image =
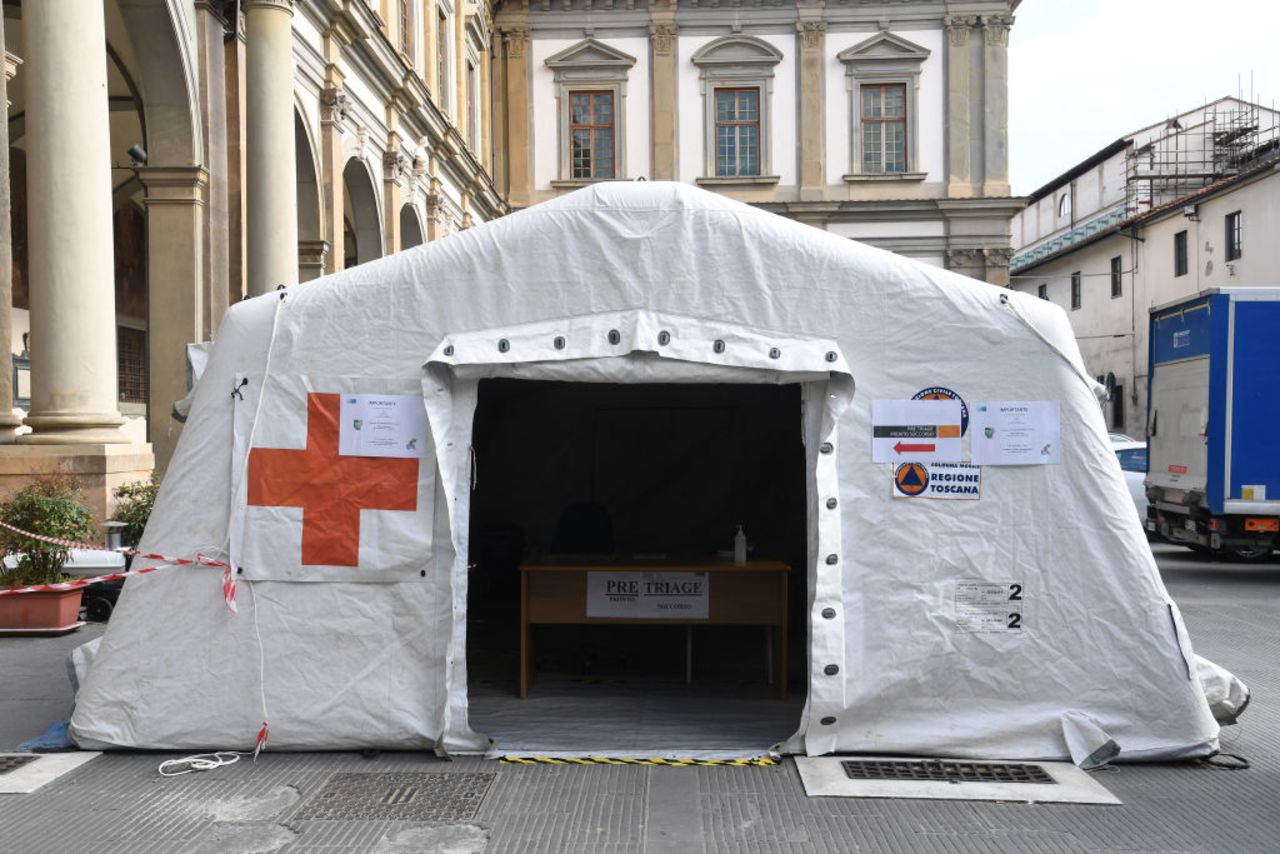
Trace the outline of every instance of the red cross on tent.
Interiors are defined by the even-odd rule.
[[[419,459],[340,456],[338,452],[340,409],[340,394],[308,393],[307,443],[305,450],[251,448],[248,469],[248,501],[249,505],[301,507],[303,511],[301,565],[359,566],[360,510],[417,510]]]

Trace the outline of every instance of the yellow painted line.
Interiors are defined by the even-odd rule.
[[[770,757],[727,759],[700,759],[684,758],[678,759],[592,756],[586,757],[549,757],[545,756],[529,757],[501,756],[498,761],[502,764],[543,765],[630,765],[684,767],[759,767],[776,766],[778,761]]]

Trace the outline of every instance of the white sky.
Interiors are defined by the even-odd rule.
[[[1222,96],[1238,94],[1238,84],[1248,100],[1251,71],[1256,102],[1280,107],[1280,0],[1022,0],[1009,38],[1009,149],[1011,186],[1015,196],[1028,194],[1127,133]]]

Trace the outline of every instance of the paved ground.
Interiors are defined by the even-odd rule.
[[[1202,563],[1180,548],[1157,548],[1163,573],[1189,624],[1198,651],[1233,670],[1252,686],[1255,699],[1242,724],[1224,733],[1224,748],[1250,757],[1253,769],[1234,773],[1201,765],[1127,766],[1104,772],[1103,782],[1126,802],[1121,808],[919,801],[806,799],[792,763],[770,768],[524,767],[474,760],[443,762],[416,755],[390,754],[368,759],[349,754],[268,755],[255,766],[245,762],[210,773],[163,780],[154,773],[160,755],[140,754],[103,756],[32,795],[0,795],[0,852],[348,852],[677,852],[780,851],[1073,852],[1077,851],[1272,852],[1280,850],[1280,622],[1280,561],[1254,566]],[[307,800],[338,772],[439,772],[462,775],[489,774],[488,793],[473,819],[437,825],[384,820],[318,820]],[[10,747],[68,712],[70,695],[60,661],[62,651],[92,635],[86,628],[73,640],[0,640],[0,747]]]

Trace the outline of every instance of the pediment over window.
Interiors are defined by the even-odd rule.
[[[553,55],[545,60],[546,66],[555,70],[615,69],[625,71],[636,63],[636,58],[593,38],[587,38]]]
[[[782,53],[770,43],[755,37],[740,34],[727,36],[708,43],[694,53],[690,60],[696,65],[703,67],[717,67],[730,66],[751,67],[772,66],[778,64],[783,58]]]
[[[886,31],[883,31],[843,51],[836,56],[838,60],[852,67],[856,66],[868,69],[879,69],[888,67],[917,68],[931,54],[930,50]]]

